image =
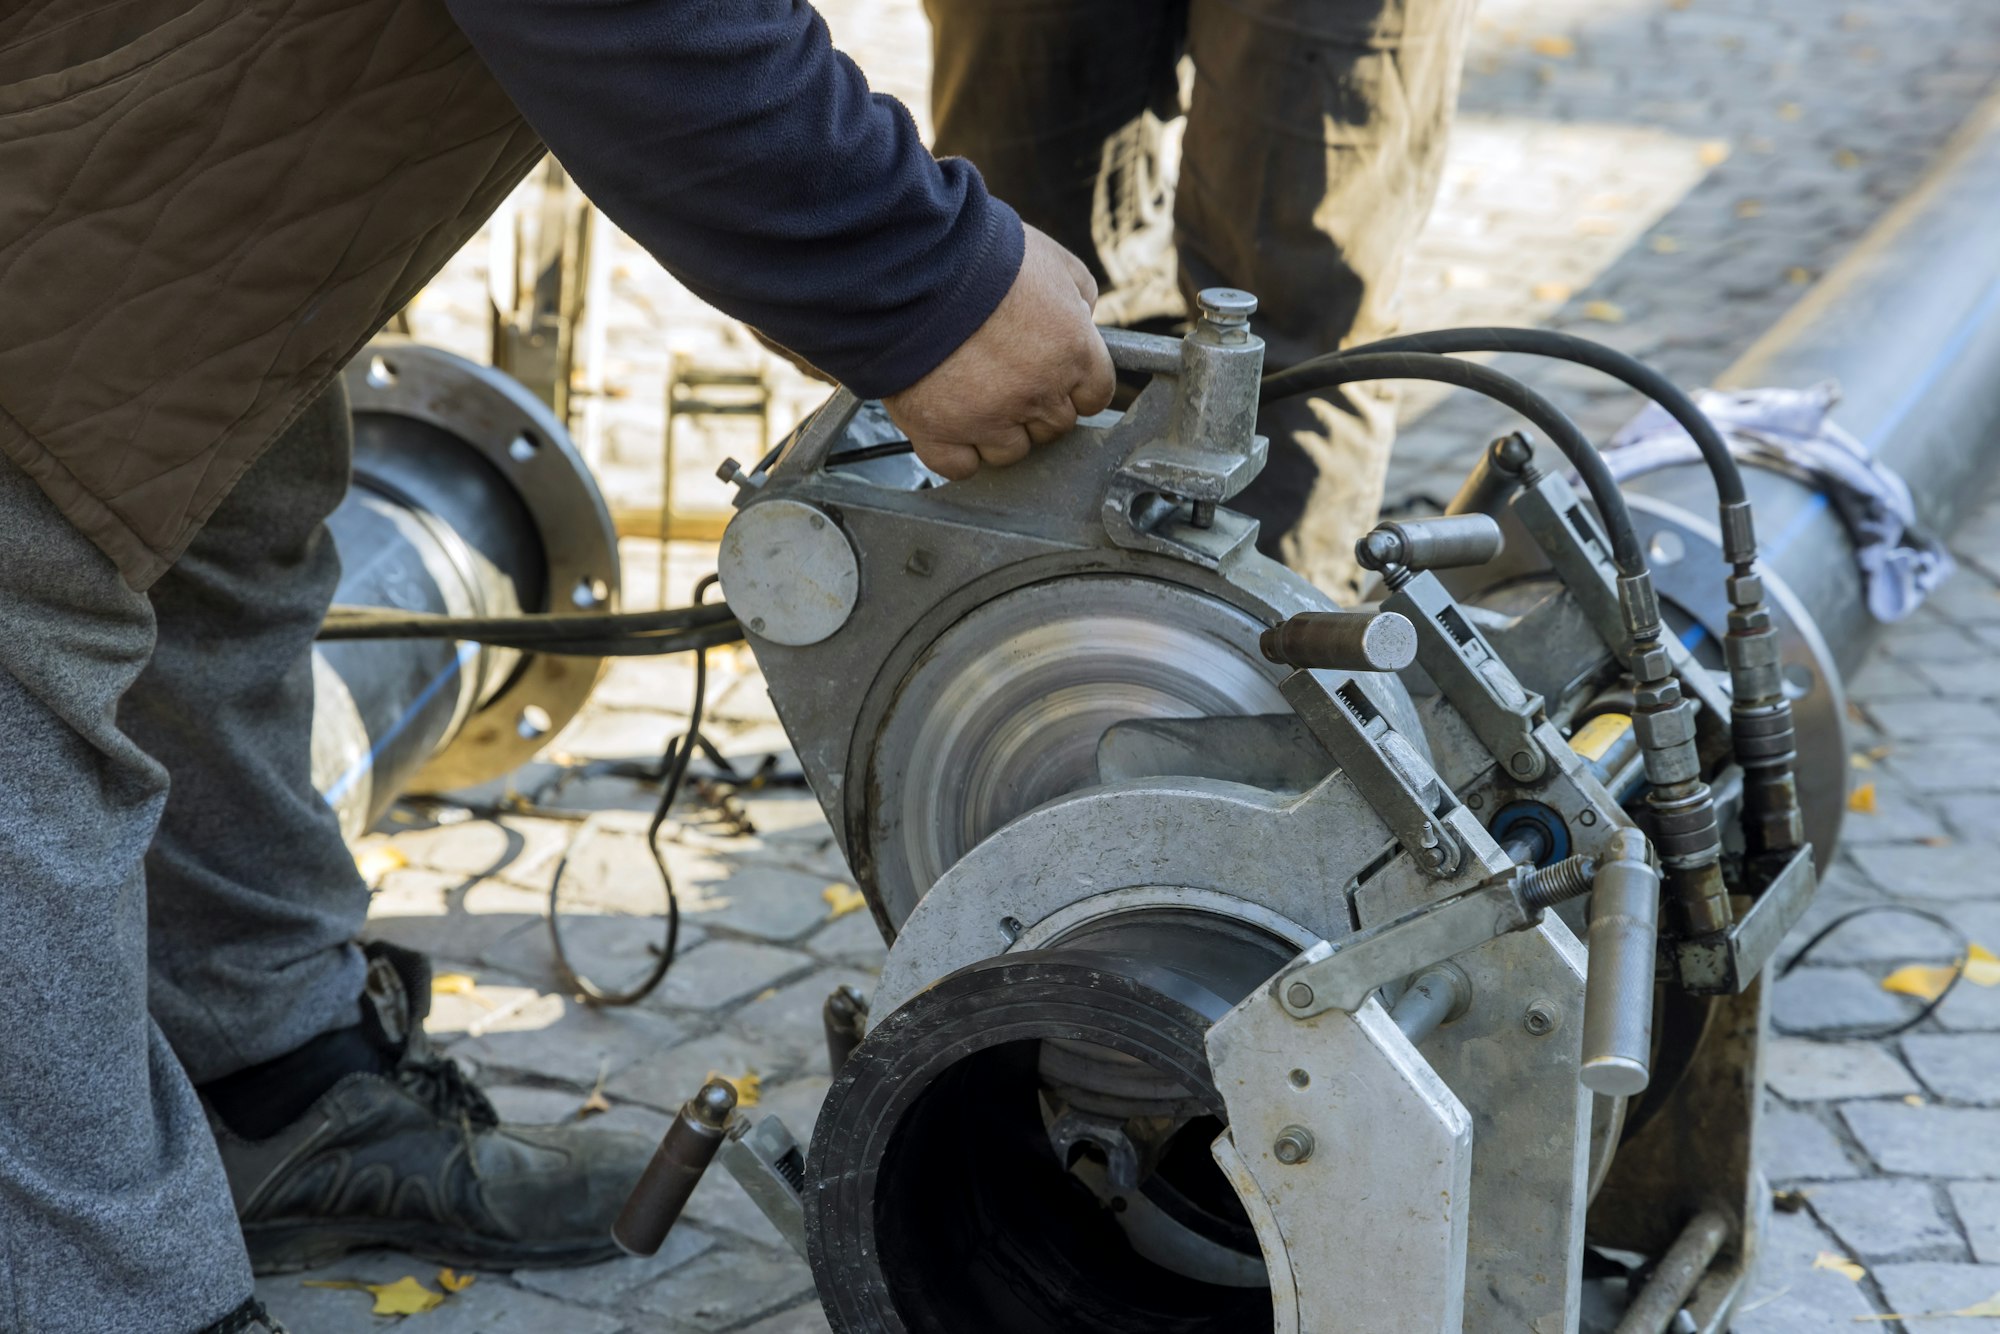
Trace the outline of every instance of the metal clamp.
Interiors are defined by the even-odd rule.
[[[1536,718],[1544,706],[1541,697],[1526,690],[1433,573],[1426,572],[1406,578],[1384,602],[1384,608],[1402,613],[1417,630],[1416,658],[1448,701],[1458,710],[1483,745],[1515,782],[1534,783],[1549,770],[1548,758],[1536,736]]]
[[[1465,859],[1464,845],[1446,822],[1449,813],[1459,809],[1456,797],[1408,740],[1396,732],[1355,680],[1327,680],[1317,671],[1299,671],[1279,684],[1283,694],[1425,874],[1440,879],[1455,874]]]
[[[723,1143],[716,1158],[802,1259],[808,1254],[801,1193],[805,1179],[805,1152],[780,1119],[769,1115],[753,1123],[739,1121]]]
[[[1357,1011],[1380,987],[1409,977],[1501,936],[1540,924],[1544,909],[1591,890],[1595,868],[1593,860],[1580,856],[1539,871],[1522,867],[1334,942],[1321,942],[1275,979],[1274,992],[1287,1013],[1300,1020],[1331,1010]]]

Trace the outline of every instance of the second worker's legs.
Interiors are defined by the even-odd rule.
[[[1261,300],[1253,326],[1268,344],[1267,367],[1279,369],[1340,346],[1387,335],[1396,325],[1394,297],[1406,256],[1435,199],[1474,0],[1194,0],[1188,30],[1195,75],[1175,210],[1184,287],[1190,292],[1215,284],[1245,288]],[[1234,505],[1263,523],[1260,546],[1345,602],[1358,592],[1352,545],[1378,517],[1394,425],[1395,396],[1387,386],[1360,385],[1267,408],[1260,426],[1272,440],[1268,467]]]
[[[243,477],[173,569],[153,589],[159,640],[150,666],[124,699],[118,719],[127,733],[169,768],[173,785],[148,859],[152,1011],[197,1086],[293,1052],[313,1038],[358,1024],[364,965],[357,943],[370,898],[331,811],[312,785],[310,767],[313,708],[312,641],[338,581],[339,560],[322,525],[347,490],[351,451],[346,399],[337,389],[313,404]]]
[[[1173,283],[1170,210],[1162,127],[1180,111],[1176,65],[1184,43],[1187,0],[924,0],[934,28],[933,102],[936,152],[972,159],[994,194],[1089,265],[1100,286],[1099,322],[1129,324],[1181,312]]]

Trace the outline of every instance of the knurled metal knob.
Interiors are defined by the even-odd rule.
[[[1197,295],[1197,306],[1204,321],[1223,329],[1246,329],[1250,318],[1258,309],[1258,299],[1252,294],[1235,288],[1218,287],[1201,290]]]

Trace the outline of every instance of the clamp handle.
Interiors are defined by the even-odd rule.
[[[1268,661],[1299,668],[1373,672],[1402,670],[1414,661],[1417,648],[1416,629],[1404,615],[1386,611],[1340,611],[1298,613],[1261,634],[1260,648]]]
[[[656,1255],[722,1146],[739,1099],[734,1087],[723,1079],[712,1079],[681,1108],[610,1231],[618,1247],[635,1257]]]

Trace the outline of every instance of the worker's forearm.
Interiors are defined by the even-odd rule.
[[[825,25],[806,3],[780,0],[449,0],[454,15],[520,109],[594,201],[699,295],[802,354],[864,396],[898,391],[928,372],[978,327],[1004,297],[1022,259],[1022,229],[1010,209],[990,198],[969,163],[933,161],[902,105],[871,93],[859,69],[832,48]]]

